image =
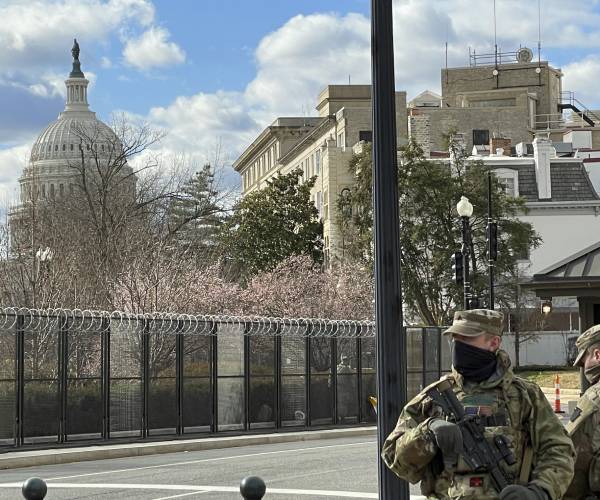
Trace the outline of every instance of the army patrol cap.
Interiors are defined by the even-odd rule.
[[[472,309],[474,310],[459,311],[455,312],[452,325],[442,333],[445,335],[456,334],[469,337],[475,337],[486,333],[491,335],[502,336],[502,330],[503,314],[497,311],[485,309]]]
[[[595,325],[587,330],[577,338],[576,345],[578,349],[578,354],[576,359],[573,366],[583,366],[583,359],[586,353],[588,348],[595,344],[600,343],[600,325]]]

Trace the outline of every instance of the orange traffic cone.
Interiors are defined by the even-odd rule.
[[[554,412],[557,413],[564,413],[561,408],[560,395],[560,378],[559,374],[556,374],[555,381],[555,403]]]

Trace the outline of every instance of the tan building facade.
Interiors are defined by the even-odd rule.
[[[348,171],[348,165],[353,153],[353,147],[362,141],[370,142],[372,138],[371,89],[370,85],[330,85],[319,94],[317,105],[318,117],[279,118],[263,131],[232,165],[241,174],[243,195],[264,187],[269,179],[279,173],[286,174],[299,167],[306,178],[318,176],[311,194],[324,225],[324,246],[326,261],[330,262],[342,253],[337,217],[337,200],[343,189],[351,186],[353,181]],[[398,144],[406,143],[408,134],[407,121],[406,92],[396,92],[397,136]]]

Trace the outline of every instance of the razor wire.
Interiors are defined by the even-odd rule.
[[[47,331],[58,331],[62,329],[82,333],[95,333],[127,331],[145,331],[152,334],[169,334],[211,336],[236,333],[248,336],[262,336],[308,338],[366,338],[375,336],[375,322],[365,320],[343,320],[316,318],[293,318],[281,317],[189,314],[168,312],[134,313],[123,311],[107,311],[84,309],[66,309],[62,308],[40,309],[6,307],[0,309],[0,330]]]

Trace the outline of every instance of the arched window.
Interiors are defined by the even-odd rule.
[[[58,151],[58,144],[56,144],[55,147],[55,151]]]
[[[62,151],[66,151],[66,144],[63,144],[62,147]]]

